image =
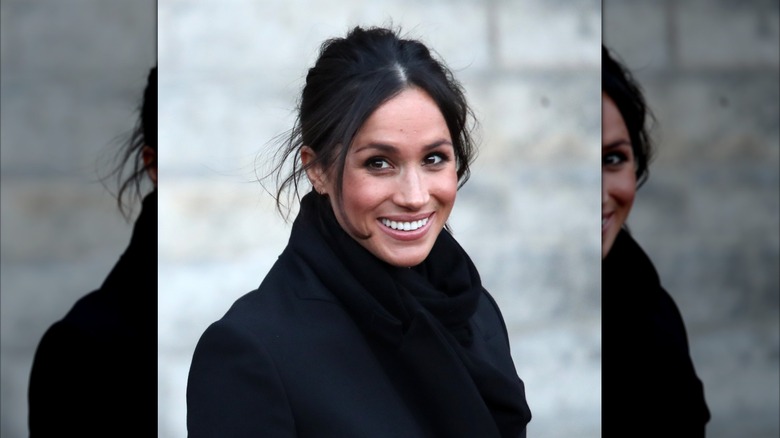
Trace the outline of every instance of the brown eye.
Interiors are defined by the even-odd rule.
[[[424,164],[427,165],[436,165],[444,162],[446,159],[443,155],[438,153],[434,153],[427,156],[424,160]]]
[[[389,163],[385,159],[376,157],[372,157],[366,161],[365,166],[369,168],[378,170],[382,169],[386,169],[390,167]]]

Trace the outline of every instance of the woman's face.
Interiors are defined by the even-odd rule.
[[[614,102],[610,97],[602,92],[602,259],[608,254],[621,228],[627,219],[634,200],[636,189],[635,161],[629,134],[622,116]]]
[[[377,108],[358,131],[346,158],[343,179],[343,197],[344,215],[340,211],[334,198],[335,191],[335,175],[317,175],[317,171],[308,173],[315,187],[322,193],[327,192],[339,223],[356,240],[378,258],[394,266],[409,267],[419,264],[426,258],[449,216],[455,201],[458,183],[454,150],[448,127],[438,107],[426,92],[410,87]],[[301,152],[304,163],[311,157],[303,156],[313,154],[310,149]]]

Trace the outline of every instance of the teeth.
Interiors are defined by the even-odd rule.
[[[401,222],[393,221],[383,218],[381,221],[384,225],[395,230],[411,231],[416,230],[423,226],[428,222],[428,217],[417,221],[407,222]]]

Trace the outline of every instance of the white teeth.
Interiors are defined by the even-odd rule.
[[[423,226],[428,222],[428,217],[417,221],[407,222],[401,222],[393,221],[383,218],[381,221],[384,225],[395,230],[411,231],[416,230]]]

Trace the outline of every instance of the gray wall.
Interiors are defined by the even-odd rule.
[[[600,437],[599,213],[600,209],[600,1],[588,0],[567,2],[434,0],[246,2],[203,1],[195,3],[159,1],[160,119],[160,437],[185,436],[185,381],[195,343],[207,325],[222,316],[234,299],[256,287],[285,245],[289,231],[254,178],[255,154],[269,151],[265,143],[291,126],[296,96],[324,38],[343,35],[350,26],[394,23],[434,48],[457,73],[482,124],[482,148],[470,180],[460,192],[451,220],[455,234],[474,260],[488,289],[493,293],[507,319],[517,371],[527,385],[527,397],[534,416],[528,436],[565,437]]]
[[[678,304],[686,322],[694,363],[703,382],[712,417],[708,437],[777,437],[780,433],[779,373],[780,249],[780,158],[780,60],[780,5],[775,1],[684,1],[648,2],[608,0],[604,2],[604,39],[634,71],[657,118],[657,158],[650,164],[650,179],[639,191],[628,223],[637,239],[655,263],[663,283]]]
[[[8,438],[27,436],[27,384],[34,351],[45,329],[66,313],[77,299],[99,286],[130,240],[131,225],[121,217],[109,192],[100,182],[124,136],[133,128],[147,73],[156,60],[156,1],[58,0],[1,0],[0,5],[0,158],[0,208],[2,215],[0,222],[0,370],[3,379],[0,394],[0,435]]]

